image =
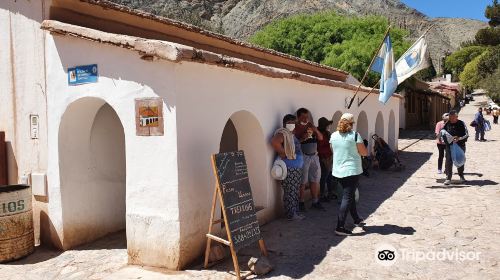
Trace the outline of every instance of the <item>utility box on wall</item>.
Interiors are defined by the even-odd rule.
[[[38,196],[47,196],[47,192],[46,175],[43,173],[32,173],[31,176],[32,194]]]

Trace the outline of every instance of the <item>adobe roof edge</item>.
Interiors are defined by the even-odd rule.
[[[274,78],[291,79],[313,84],[342,88],[355,91],[357,86],[343,82],[313,76],[284,69],[262,65],[241,59],[214,53],[175,43],[158,40],[146,39],[127,35],[115,34],[52,20],[44,20],[41,25],[41,29],[45,30],[56,36],[69,36],[104,44],[116,46],[138,52],[144,60],[152,61],[158,59],[162,59],[176,63],[184,61],[208,64],[234,69]],[[359,91],[367,93],[372,89],[362,86]],[[399,98],[403,97],[395,93],[393,96]]]
[[[314,62],[269,49],[257,46],[247,42],[242,41],[210,31],[182,22],[151,14],[140,10],[134,9],[121,5],[105,0],[79,0],[78,2],[86,3],[92,5],[102,7],[103,9],[107,9],[154,21],[185,30],[187,32],[193,32],[212,39],[222,41],[240,47],[245,48],[264,53],[268,55],[279,57],[283,59],[289,60],[306,65],[317,68],[319,72],[329,71],[340,77],[345,81],[350,73],[339,69]],[[63,3],[63,0],[54,1],[58,3]]]

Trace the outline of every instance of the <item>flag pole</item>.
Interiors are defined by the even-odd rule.
[[[364,102],[373,91],[375,88],[376,87],[379,85],[380,81],[380,80],[375,84],[377,85],[374,85],[367,95],[358,103],[358,107]]]
[[[380,81],[370,90],[370,92],[358,103],[358,107],[364,102],[373,91],[376,86],[379,85]],[[432,24],[420,37],[421,38],[425,36],[435,25],[436,24]],[[384,38],[385,40],[385,37]],[[349,107],[350,109],[350,106]]]
[[[391,27],[390,23],[381,42],[378,48],[373,57],[371,62],[364,75],[360,83],[357,88],[355,93],[350,102],[347,108],[348,109],[350,109],[354,100],[358,93],[362,84],[366,78],[377,56],[384,43],[385,39],[389,33],[391,28]]]

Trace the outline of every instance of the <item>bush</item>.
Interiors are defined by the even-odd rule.
[[[349,72],[357,79],[361,80],[375,53],[382,40],[387,28],[387,20],[381,17],[372,16],[364,17],[348,17],[339,15],[333,12],[324,12],[312,15],[300,15],[276,21],[265,27],[249,39],[252,43],[305,59],[341,69]],[[405,52],[410,45],[405,39],[409,32],[395,28],[390,33],[396,59]],[[378,81],[380,76],[372,71],[364,84],[368,86],[374,86]]]

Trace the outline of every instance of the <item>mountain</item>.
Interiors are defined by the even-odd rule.
[[[437,70],[440,64],[439,60],[448,52],[452,52],[458,48],[462,42],[474,39],[477,30],[486,27],[488,23],[475,20],[456,18],[430,18],[418,11],[407,6],[398,0],[110,0],[113,2],[162,16],[182,21],[208,29],[244,41],[257,31],[274,20],[298,14],[308,14],[323,11],[334,10],[341,14],[358,16],[363,15],[378,15],[386,17],[395,26],[409,30],[411,41],[417,38],[430,27],[433,26],[428,36],[430,55]]]

